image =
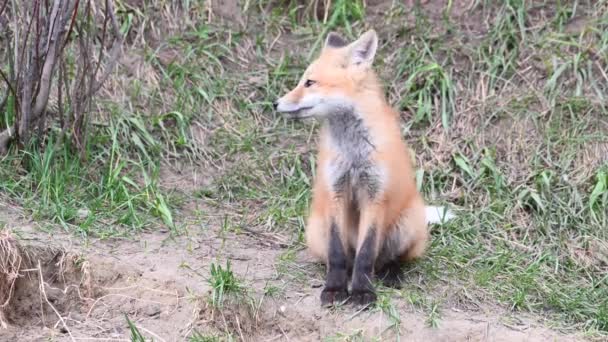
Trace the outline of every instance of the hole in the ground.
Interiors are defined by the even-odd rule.
[[[0,328],[38,326],[50,327],[65,331],[62,321],[83,317],[96,298],[103,295],[102,285],[115,281],[111,276],[100,276],[91,270],[91,264],[77,254],[69,253],[65,249],[39,244],[21,244],[9,232],[0,232]]]

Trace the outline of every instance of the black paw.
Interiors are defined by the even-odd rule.
[[[321,303],[323,306],[337,304],[344,302],[348,299],[348,293],[346,288],[342,289],[332,289],[324,288],[321,293]]]
[[[362,306],[370,304],[375,302],[377,298],[376,293],[372,290],[353,290],[350,299],[353,304]]]

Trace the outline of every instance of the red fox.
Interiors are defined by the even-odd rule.
[[[274,108],[288,118],[299,119],[312,117],[323,121],[310,214],[305,231],[306,243],[311,254],[327,266],[326,282],[320,297],[322,305],[344,302],[349,298],[354,304],[365,305],[377,300],[372,280],[374,274],[391,282],[397,281],[401,263],[422,256],[430,236],[426,225],[450,218],[454,215],[437,207],[427,207],[417,189],[411,160],[400,130],[398,113],[388,104],[372,64],[378,45],[377,33],[372,28],[350,44],[335,32],[329,33],[319,57],[307,68],[296,87],[273,104]],[[353,273],[350,296],[348,290],[348,273]]]

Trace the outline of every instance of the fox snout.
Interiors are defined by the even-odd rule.
[[[308,103],[311,101],[303,101],[302,97],[298,101],[294,101],[293,97],[289,94],[273,102],[273,108],[284,116],[288,118],[292,118],[296,119],[303,118],[313,115],[310,111],[317,103]]]

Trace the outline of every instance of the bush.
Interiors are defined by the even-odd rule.
[[[0,97],[0,154],[6,154],[12,141],[25,146],[34,138],[43,139],[44,133],[53,123],[57,123],[61,137],[71,139],[74,147],[83,155],[87,134],[87,124],[94,97],[112,71],[118,59],[123,40],[114,12],[112,0],[55,0],[48,2],[39,0],[17,1],[0,0],[0,60],[5,61],[4,65],[0,65]]]

